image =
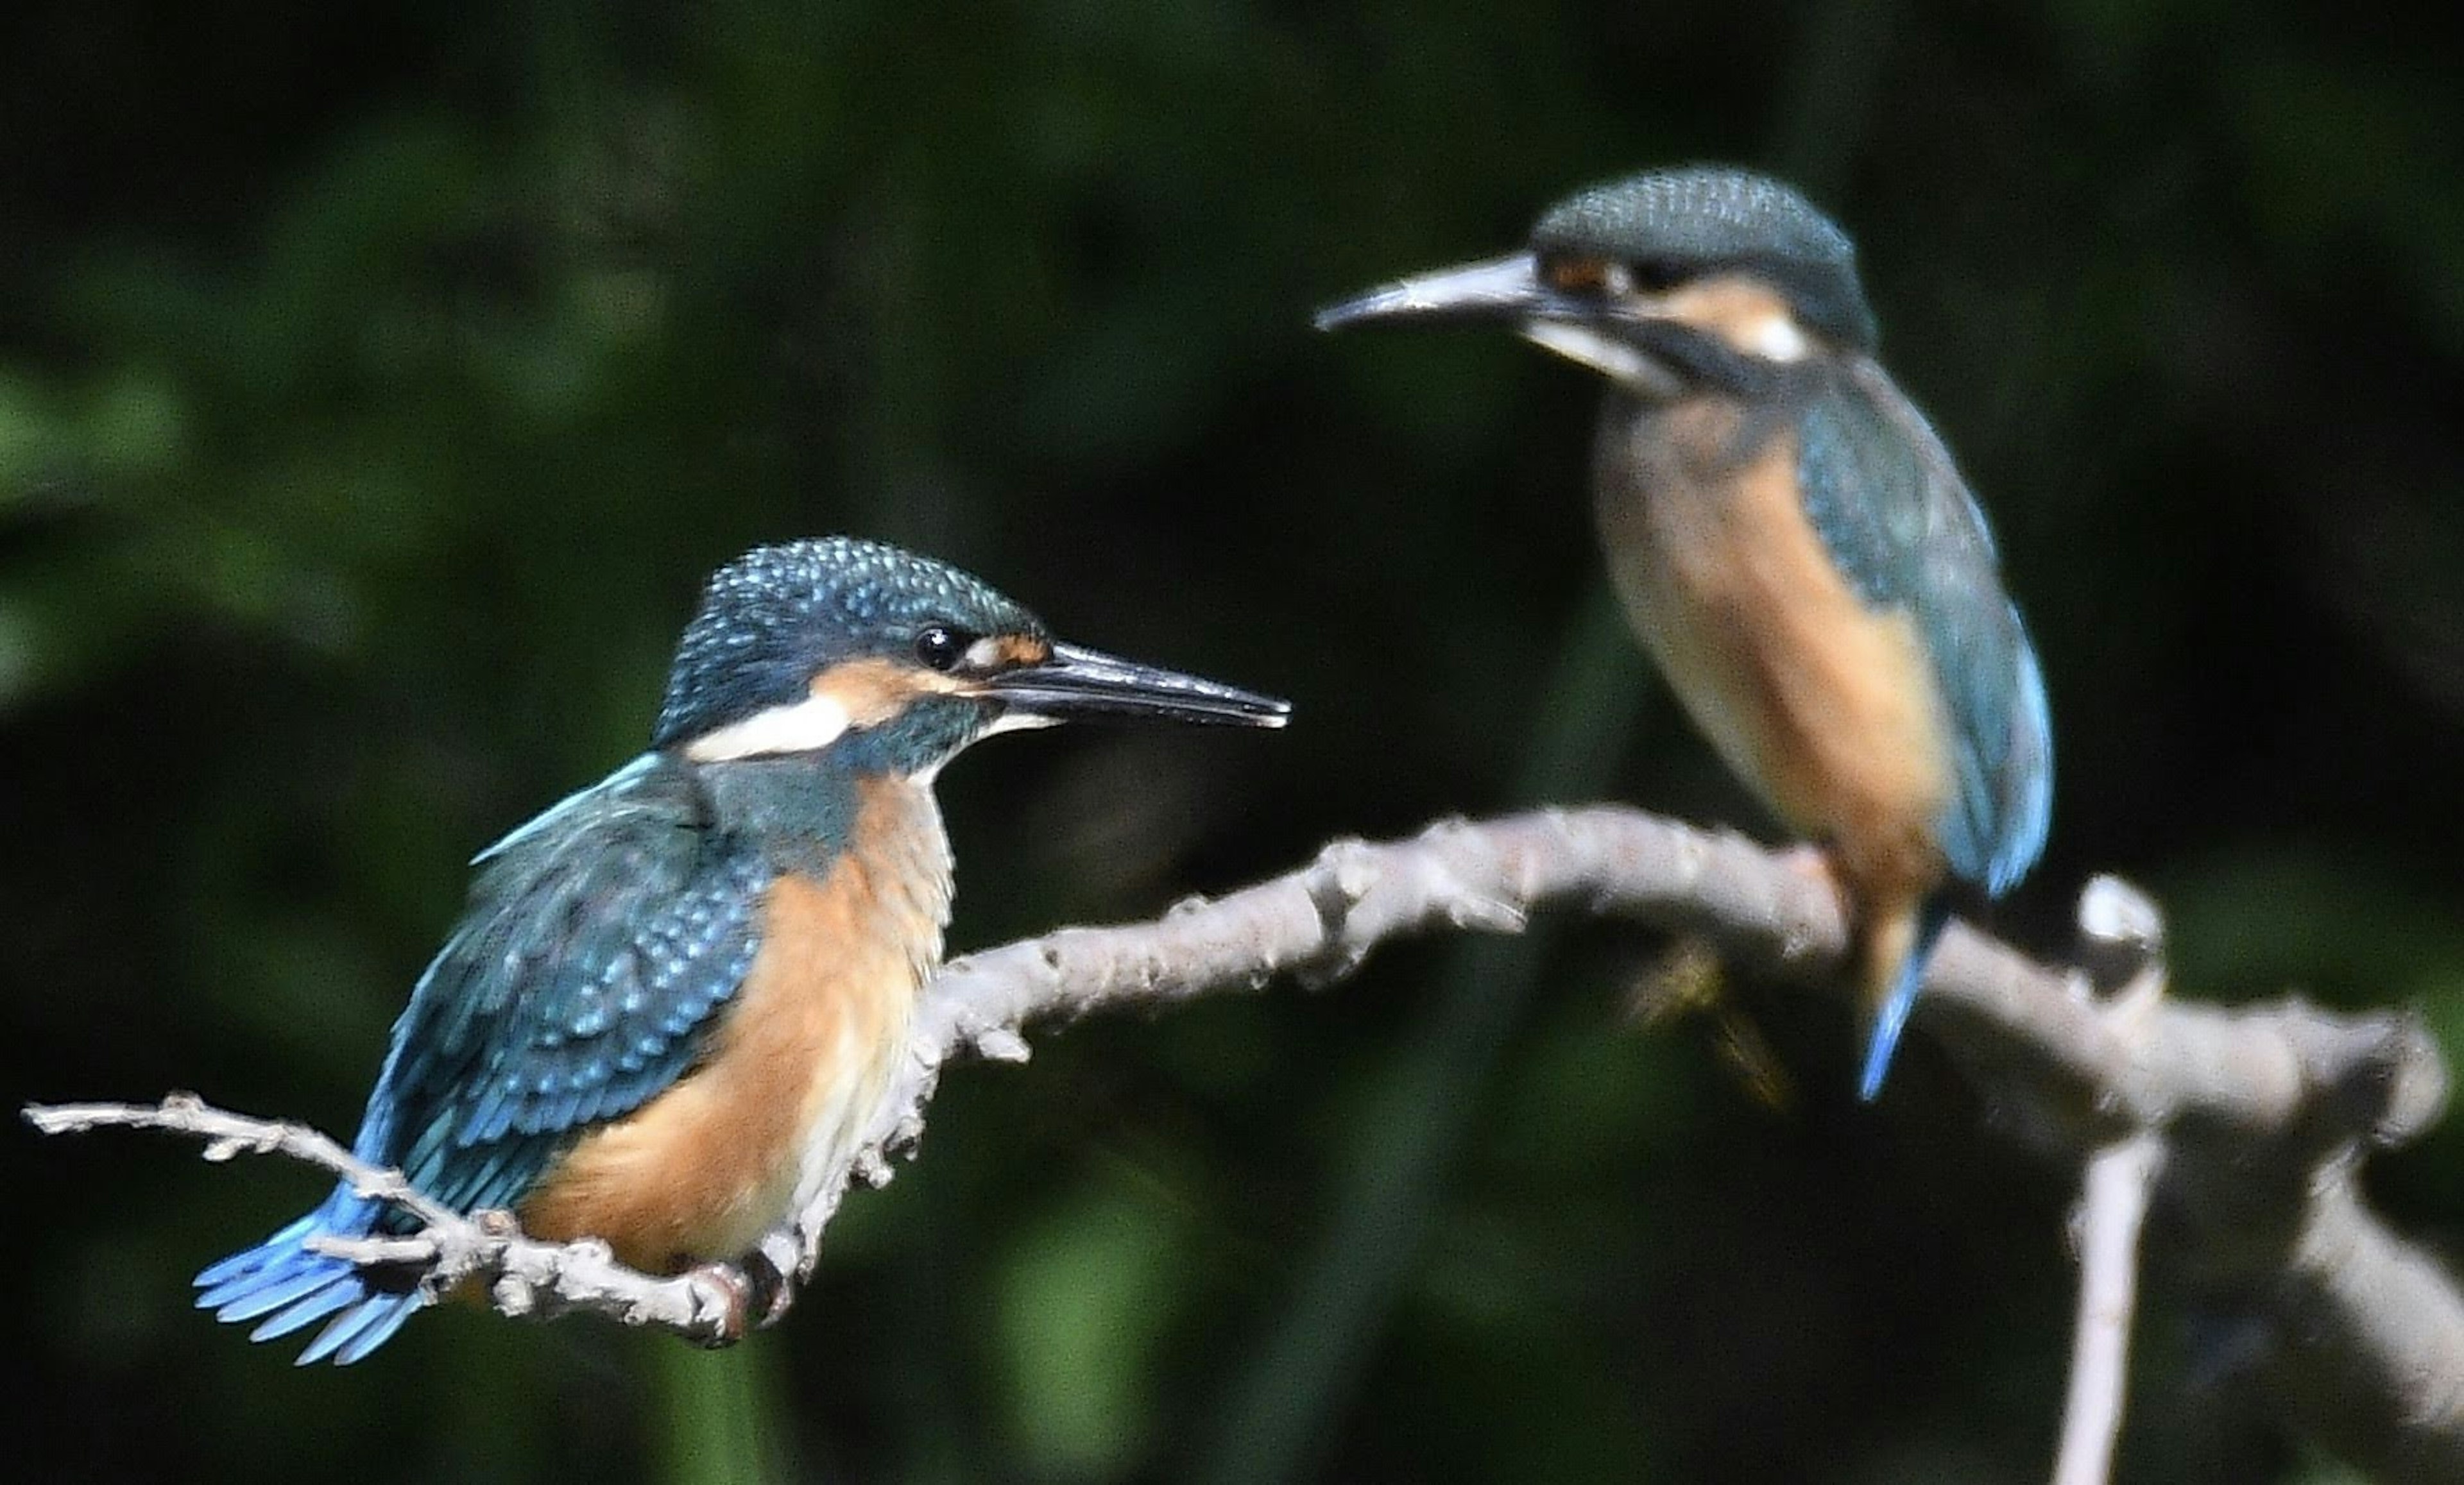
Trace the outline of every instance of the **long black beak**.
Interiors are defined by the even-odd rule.
[[[1048,661],[999,673],[987,683],[987,691],[1002,700],[1013,712],[1057,720],[1108,715],[1147,718],[1196,724],[1279,728],[1287,723],[1289,703],[1190,675],[1143,665],[1073,645],[1056,643]]]
[[[1493,323],[1545,318],[1584,319],[1597,317],[1598,305],[1560,293],[1542,282],[1532,253],[1519,252],[1507,256],[1439,270],[1384,285],[1320,310],[1312,319],[1316,329],[1331,332],[1365,323]]]

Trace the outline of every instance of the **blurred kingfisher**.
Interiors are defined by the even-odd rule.
[[[1095,714],[1279,728],[1286,702],[1056,642],[1034,615],[965,573],[885,545],[832,537],[761,548],[715,574],[681,640],[649,752],[482,851],[469,906],[398,1019],[353,1149],[455,1210],[511,1209],[532,1237],[604,1239],[624,1263],[655,1274],[743,1256],[850,1153],[907,1044],[912,1008],[940,952],[952,894],[952,857],[931,785],[950,758],[982,736]],[[198,1275],[199,1304],[269,1339],[326,1321],[298,1362],[360,1361],[432,1298],[402,1278],[310,1250],[311,1238],[399,1234],[417,1225],[342,1183],[314,1212]]]
[[[1523,252],[1408,278],[1331,307],[1316,317],[1322,330],[1367,322],[1499,322],[1607,380],[1593,462],[1596,521],[1626,612],[1691,716],[1730,766],[1788,825],[1822,841],[1853,907],[1856,971],[1872,1023],[1859,1091],[1878,1095],[1931,951],[1948,919],[1943,888],[1951,876],[2000,896],[2034,865],[2048,831],[2052,779],[2050,719],[2039,668],[2016,609],[2002,588],[1988,526],[1940,438],[1875,359],[1877,328],[1858,278],[1852,239],[1786,185],[1731,168],[1654,170],[1583,191],[1546,211]]]

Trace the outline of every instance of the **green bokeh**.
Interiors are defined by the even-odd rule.
[[[2053,952],[2087,872],[2123,870],[2168,903],[2182,994],[2413,1005],[2464,1056],[2464,110],[2446,30],[2277,4],[1628,6],[782,3],[157,7],[26,0],[0,33],[0,885],[8,900],[0,1089],[10,1100],[201,1092],[347,1131],[407,986],[452,916],[472,851],[641,745],[674,635],[706,571],[758,540],[846,530],[918,545],[982,572],[1080,640],[1290,694],[1297,723],[1276,738],[1086,732],[999,743],[948,775],[962,948],[1076,920],[1132,917],[1300,862],[1326,838],[1597,795],[1767,831],[1606,620],[1580,492],[1593,393],[1576,375],[1500,338],[1313,336],[1310,308],[1387,274],[1498,250],[1562,189],[1653,162],[1736,159],[1796,178],[1858,234],[1891,366],[1946,432],[1991,512],[2049,669],[2062,762],[2053,849],[1999,926]],[[0,1140],[22,1386],[3,1404],[22,1452],[55,1479],[2041,1479],[2068,1339],[2067,1177],[2014,1146],[1919,1035],[1880,1108],[1851,1103],[1846,1017],[1742,987],[1798,1098],[1770,1109],[1731,1077],[1707,1025],[1638,1028],[1620,1004],[1659,940],[1572,924],[1517,943],[1397,948],[1347,985],[1072,1027],[1023,1067],[954,1070],[917,1164],[850,1204],[787,1324],[723,1357],[580,1321],[519,1328],[453,1305],[353,1372],[307,1371],[189,1311],[186,1277],[313,1200],[311,1177],[132,1139]],[[2197,1296],[2157,1283],[2141,1343],[2124,1477],[2284,1482],[2344,1477],[2277,1428]],[[2464,1147],[2450,1129],[2373,1169],[2373,1191],[2408,1232],[2445,1246],[2464,1235]]]

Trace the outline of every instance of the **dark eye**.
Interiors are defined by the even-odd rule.
[[[950,671],[959,664],[972,641],[970,637],[947,625],[934,624],[923,628],[915,639],[915,654],[922,664],[936,671]]]
[[[1690,276],[1685,265],[1664,258],[1642,258],[1626,265],[1634,286],[1643,292],[1653,294],[1665,293],[1679,286]]]

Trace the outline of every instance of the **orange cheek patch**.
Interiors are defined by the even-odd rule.
[[[852,729],[874,727],[892,718],[921,696],[971,694],[983,688],[980,681],[966,676],[947,674],[891,659],[870,658],[837,664],[814,677],[811,693],[843,709]],[[1007,668],[1044,664],[1051,659],[1052,645],[1043,638],[1023,634],[988,636],[970,648],[969,664],[989,668]]]
[[[879,725],[897,715],[921,694],[956,692],[961,685],[950,676],[885,659],[873,658],[841,663],[818,674],[811,686],[812,694],[842,707],[853,728],[862,729]]]
[[[1783,348],[1800,344],[1804,338],[1786,301],[1766,286],[1738,275],[1718,275],[1676,289],[1661,302],[1660,313],[1668,318],[1709,333],[1742,353],[1777,360],[1793,360],[1793,355],[1780,354]]]

